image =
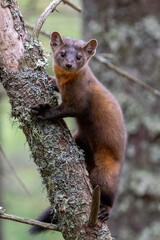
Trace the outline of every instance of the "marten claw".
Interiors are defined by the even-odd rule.
[[[31,108],[31,112],[35,114],[37,114],[39,110],[40,109],[36,106],[35,106]]]
[[[100,210],[100,214],[99,212],[98,218],[103,222],[108,220],[110,216],[109,212],[108,214],[107,211],[103,208],[101,209]]]
[[[41,120],[46,120],[46,117],[41,115],[37,115],[37,118]]]
[[[31,112],[35,115],[36,115],[37,118],[43,120],[47,119],[47,116],[46,115],[48,111],[51,107],[49,104],[45,104],[41,103],[43,104],[36,105],[31,108]]]
[[[32,107],[31,106],[31,110],[33,113],[37,111],[37,112],[47,110],[51,108],[52,107],[48,104],[38,104],[40,105],[36,105]]]

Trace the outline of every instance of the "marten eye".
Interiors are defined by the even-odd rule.
[[[61,52],[60,55],[61,53],[61,57],[65,57],[65,52]]]
[[[77,55],[77,57],[76,57],[78,61],[81,60],[82,56],[81,55]]]

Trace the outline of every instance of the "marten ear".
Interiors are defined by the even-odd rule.
[[[54,32],[51,34],[50,41],[50,45],[53,51],[53,52],[62,45],[64,44],[63,40],[61,36],[58,32]]]
[[[87,58],[89,58],[93,56],[96,52],[96,47],[97,49],[98,44],[97,40],[93,39],[88,42],[87,43],[83,48],[83,51],[84,49],[87,55]]]

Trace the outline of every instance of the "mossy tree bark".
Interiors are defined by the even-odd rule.
[[[0,0],[0,79],[9,97],[12,109],[12,117],[18,120],[19,126],[23,131],[25,135],[31,151],[34,160],[42,177],[42,180],[47,189],[48,197],[52,206],[55,210],[55,218],[58,218],[57,229],[62,232],[64,238],[69,240],[74,239],[80,240],[85,239],[104,239],[108,240],[112,239],[106,224],[99,223],[93,228],[88,227],[88,222],[91,204],[91,194],[89,188],[88,176],[85,167],[85,163],[83,154],[81,150],[77,148],[63,120],[59,120],[54,123],[46,121],[37,121],[31,113],[31,106],[37,104],[41,101],[47,102],[53,105],[57,105],[57,99],[53,92],[52,85],[49,81],[45,68],[45,59],[42,50],[38,41],[30,36],[24,26],[23,20],[15,0]]]

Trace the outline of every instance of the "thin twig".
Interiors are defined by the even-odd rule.
[[[102,56],[100,55],[98,55],[94,57],[96,60],[102,63],[110,69],[112,70],[123,77],[127,78],[127,79],[132,81],[136,83],[140,86],[142,87],[154,95],[158,97],[160,97],[160,91],[151,87],[151,86],[147,84],[138,78],[135,77],[126,72],[127,71],[122,70],[111,63]]]
[[[100,203],[100,187],[98,184],[94,189],[92,193],[92,202],[90,215],[89,219],[89,223],[88,225],[93,227],[94,225],[95,227],[98,217],[98,215]]]
[[[25,218],[24,218],[17,216],[9,214],[1,213],[0,214],[0,218],[8,220],[15,221],[17,222],[26,224],[31,225],[42,227],[46,229],[54,230],[56,231],[60,231],[57,226],[56,224],[51,224],[43,222],[38,221],[36,220]]]
[[[17,174],[15,169],[7,157],[0,143],[0,151],[3,157],[11,170],[15,177],[22,187],[29,197],[30,195],[31,197],[31,195],[24,183],[22,181]]]
[[[53,0],[49,5],[40,16],[34,28],[33,32],[33,36],[37,38],[38,38],[40,30],[41,30],[43,24],[47,18],[49,14],[55,10],[58,5],[63,1],[61,0]]]
[[[63,3],[68,5],[74,9],[75,10],[79,12],[82,12],[82,9],[74,4],[67,0],[63,0]]]

